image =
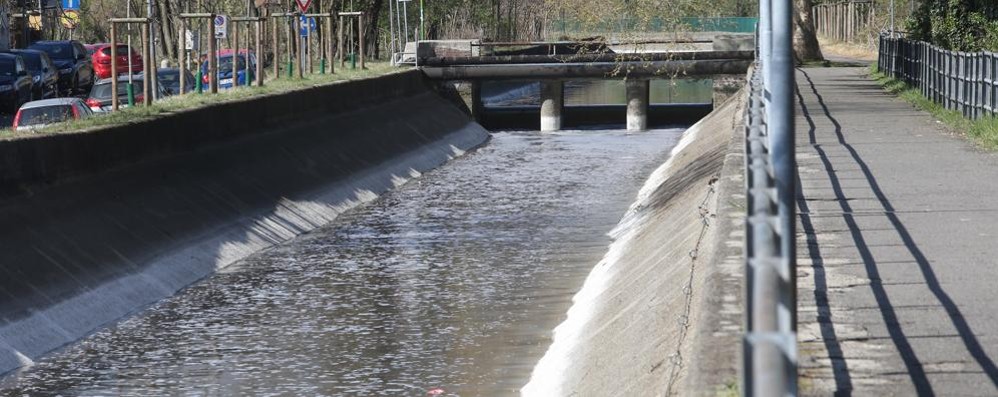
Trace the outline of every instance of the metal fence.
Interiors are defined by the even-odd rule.
[[[987,116],[995,116],[998,111],[998,54],[990,52],[964,52],[947,50],[925,42],[881,34],[879,48],[878,68],[881,72],[889,76],[903,81],[921,91],[922,95],[951,110],[959,111],[966,117],[976,119]]]
[[[747,195],[745,287],[745,332],[743,340],[742,393],[746,396],[797,396],[796,299],[796,172],[794,126],[794,97],[795,75],[792,50],[792,19],[793,5],[790,0],[761,0],[760,5],[760,22],[758,26],[758,63],[751,76],[748,106],[746,110],[746,167]]]

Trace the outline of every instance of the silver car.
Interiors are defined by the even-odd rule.
[[[29,102],[21,106],[16,114],[13,124],[13,129],[17,131],[30,130],[41,128],[50,124],[70,120],[75,120],[84,119],[92,116],[93,112],[81,99],[73,97],[48,99]]]

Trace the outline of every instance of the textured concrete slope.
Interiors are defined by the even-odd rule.
[[[278,130],[245,131],[244,138],[71,180],[0,201],[0,319],[0,373],[6,372],[160,299],[241,258],[324,225],[344,211],[486,142],[489,134],[446,100],[425,89],[389,101],[344,112],[309,113],[303,121]],[[131,133],[143,135],[141,124]],[[177,141],[167,134],[161,134],[172,143]],[[148,152],[173,151],[153,148]]]
[[[804,395],[931,395],[998,396],[998,332],[998,258],[998,158],[951,134],[928,115],[887,94],[867,78],[864,68],[801,69],[797,74],[799,109],[797,118],[799,175],[801,182],[799,241],[799,300],[801,384]]]
[[[717,252],[714,248],[723,242],[716,228],[704,225],[731,221],[714,215],[718,205],[716,182],[731,146],[732,132],[742,117],[740,104],[745,95],[737,95],[710,116],[688,130],[668,161],[651,175],[631,209],[612,233],[615,240],[606,256],[591,272],[582,288],[575,296],[566,320],[554,330],[554,342],[534,369],[530,382],[521,391],[527,396],[607,396],[611,395],[646,396],[683,393],[684,381],[692,356],[694,337],[702,326],[704,295],[714,293],[703,289]],[[691,258],[691,250],[699,253],[696,259]]]

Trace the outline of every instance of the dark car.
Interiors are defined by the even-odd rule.
[[[46,53],[38,50],[11,50],[11,53],[16,54],[21,56],[29,73],[31,73],[33,80],[33,85],[32,96],[33,100],[37,100],[57,97],[59,93],[58,88],[58,83],[59,77],[58,72],[53,63]]]
[[[19,109],[21,105],[30,101],[32,93],[32,78],[25,66],[22,56],[6,53],[0,54],[0,106],[6,112],[13,113]]]
[[[94,72],[90,57],[86,49],[79,41],[71,40],[61,41],[39,41],[29,46],[29,48],[43,51],[47,53],[58,69],[60,78],[59,83],[60,90],[70,95],[74,95],[80,92],[89,92],[94,82]]]
[[[157,77],[158,81],[164,88],[169,95],[176,95],[180,94],[180,68],[161,68],[157,70]],[[184,93],[192,93],[195,89],[195,77],[187,70],[185,78],[185,84]]]
[[[93,87],[90,94],[84,103],[95,113],[102,113],[112,111],[112,79],[100,79]],[[136,74],[131,77],[134,97],[136,105],[142,105],[145,98],[144,85],[144,74]],[[118,76],[117,94],[120,108],[128,107],[128,96],[129,76]],[[157,98],[163,98],[168,95],[162,84],[157,84]]]
[[[236,54],[232,49],[219,51],[217,68],[219,81],[218,85],[220,89],[228,89],[234,86],[247,86],[253,83],[255,79],[256,65],[257,60],[254,52],[243,49]],[[201,72],[203,80],[203,84],[209,84],[208,61],[204,61],[201,66]],[[234,59],[236,62],[236,77],[234,80],[232,70]],[[248,76],[246,65],[247,57],[249,61]]]

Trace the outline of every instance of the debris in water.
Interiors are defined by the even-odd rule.
[[[434,396],[441,395],[445,393],[445,390],[441,388],[432,388],[434,389],[430,389],[427,391],[427,395]]]

